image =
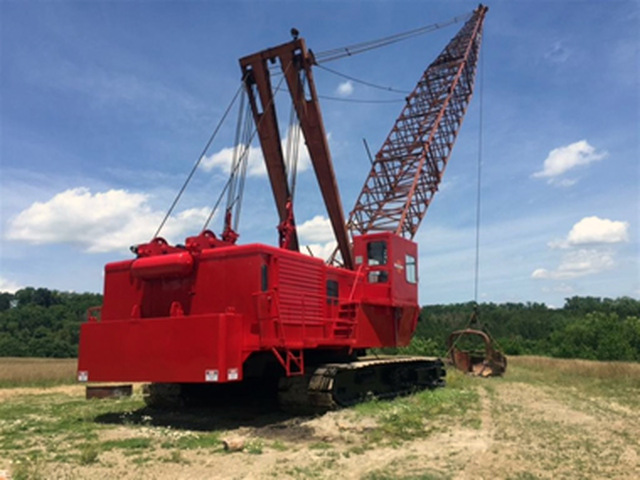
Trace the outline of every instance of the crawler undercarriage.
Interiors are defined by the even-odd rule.
[[[326,363],[310,368],[307,374],[276,379],[278,386],[277,396],[279,407],[286,412],[297,414],[315,414],[350,406],[371,398],[386,399],[409,394],[421,390],[444,386],[445,369],[442,361],[436,358],[422,357],[364,357],[355,361],[339,363]],[[147,406],[158,408],[171,408],[194,404],[203,405],[228,393],[222,388],[218,388],[215,393],[209,386],[199,384],[155,383],[144,386],[144,398]],[[232,387],[233,385],[221,385],[213,387]]]

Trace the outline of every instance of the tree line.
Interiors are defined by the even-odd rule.
[[[469,326],[488,331],[506,355],[530,354],[582,359],[640,361],[640,301],[627,297],[614,299],[595,297],[576,297],[567,298],[562,308],[550,308],[542,303],[484,303],[477,306],[477,320],[475,324],[469,324],[476,306],[473,302],[445,305],[429,305],[422,308],[415,336],[410,346],[400,350],[411,354],[446,355],[446,340],[450,333]],[[102,294],[65,292],[29,287],[13,293],[0,293],[0,356],[63,357],[77,357],[80,324],[85,320],[87,308],[102,304]]]
[[[566,358],[576,358],[609,361],[613,360],[640,361],[640,301],[627,297],[621,297],[616,299],[574,296],[566,299],[563,308],[550,308],[542,303],[484,303],[477,306],[478,315],[474,324],[472,317],[475,306],[474,302],[446,305],[431,305],[423,307],[414,340],[408,349],[414,353],[437,355],[446,355],[446,341],[451,332],[468,327],[487,331],[506,355],[539,355]]]
[[[79,337],[79,326],[85,320],[87,308],[102,304],[102,295],[90,293],[75,293],[28,287],[17,291],[13,294],[5,292],[0,293],[0,356],[25,357],[51,357],[64,358],[77,356]]]

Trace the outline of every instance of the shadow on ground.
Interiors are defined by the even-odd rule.
[[[173,429],[209,432],[224,430],[231,430],[243,427],[254,429],[263,436],[293,441],[309,438],[313,433],[312,429],[302,425],[309,417],[290,414],[281,411],[278,406],[276,389],[272,385],[249,384],[227,385],[218,386],[189,399],[186,406],[160,409],[145,407],[129,412],[111,412],[99,415],[94,419],[97,423],[115,425],[137,425],[169,427]]]

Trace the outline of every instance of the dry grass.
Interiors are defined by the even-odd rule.
[[[509,366],[504,381],[516,383],[521,382],[539,386],[544,385],[550,386],[563,391],[567,389],[576,389],[590,396],[605,398],[631,409],[640,409],[640,363],[624,362],[605,362],[571,359],[561,359],[529,356],[524,357],[509,357]]]
[[[0,471],[9,469],[14,480],[45,478],[211,478],[214,467],[216,478],[297,479],[305,478],[388,479],[478,478],[519,479],[548,478],[598,480],[604,478],[637,479],[640,399],[640,364],[529,357],[511,357],[505,377],[486,379],[468,377],[458,372],[449,372],[446,388],[388,402],[371,402],[356,408],[312,418],[290,418],[269,410],[244,411],[231,400],[223,408],[164,411],[145,409],[139,388],[130,398],[85,401],[83,385],[42,388],[0,389]],[[43,382],[74,380],[75,360],[0,359],[0,386],[10,381],[27,388]],[[242,438],[247,441],[245,451],[224,453],[221,438]]]
[[[1,357],[0,360],[0,387],[31,386],[38,386],[51,385],[75,382],[77,363],[77,359],[56,359]]]
[[[522,367],[546,372],[553,371],[559,374],[570,375],[575,375],[600,379],[623,380],[640,380],[640,363],[626,362],[605,362],[574,359],[563,359],[533,356],[524,356],[520,357],[512,356],[508,358],[510,366]]]

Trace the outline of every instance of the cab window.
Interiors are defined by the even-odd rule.
[[[386,242],[382,241],[368,242],[367,249],[368,265],[371,266],[382,265],[386,265],[387,261],[387,246]]]
[[[267,265],[263,264],[261,267],[261,291],[265,293],[268,289],[268,269]]]
[[[337,280],[327,280],[326,285],[327,296],[337,298],[339,289]]]
[[[388,280],[388,272],[385,270],[376,270],[374,271],[370,271],[368,275],[368,282],[371,283],[386,283]]]
[[[417,283],[417,278],[416,257],[406,254],[405,257],[405,266],[406,282],[413,284]]]
[[[326,284],[327,304],[331,304],[338,305],[339,287],[339,283],[335,280],[327,280]]]

